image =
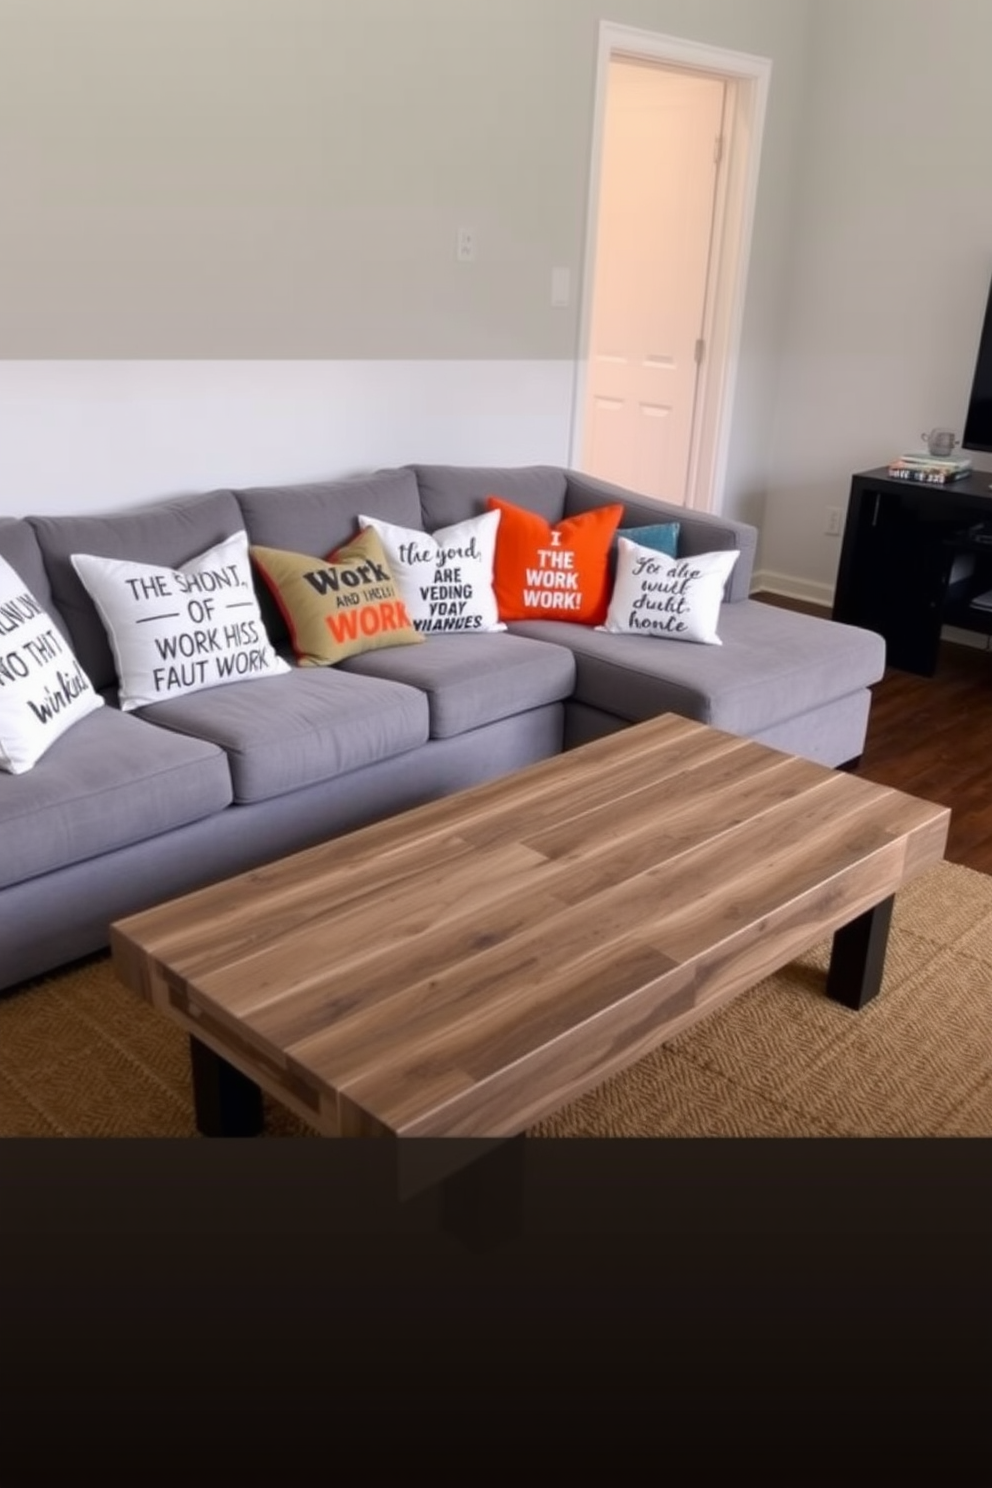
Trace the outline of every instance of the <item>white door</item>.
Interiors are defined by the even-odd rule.
[[[717,197],[717,186],[727,84],[723,78],[672,69],[651,60],[610,57],[603,123],[598,210],[583,422],[582,469],[651,496],[681,504],[686,501]]]

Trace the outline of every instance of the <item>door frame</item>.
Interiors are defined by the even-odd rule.
[[[705,350],[698,372],[685,502],[687,508],[720,512],[726,475],[731,420],[766,107],[772,62],[766,57],[730,51],[611,22],[600,21],[583,273],[578,355],[575,364],[570,439],[570,463],[577,469],[582,456],[591,332],[603,134],[610,61],[615,58],[657,61],[682,71],[700,71],[727,83],[722,162],[716,200],[702,333]]]

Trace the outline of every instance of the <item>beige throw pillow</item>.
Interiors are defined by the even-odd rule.
[[[377,533],[369,528],[325,559],[257,545],[251,548],[251,558],[272,593],[287,624],[295,656],[301,665],[331,665],[349,656],[376,649],[423,642],[411,621]]]

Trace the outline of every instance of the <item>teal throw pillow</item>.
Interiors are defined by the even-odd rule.
[[[680,523],[676,521],[636,527],[618,529],[616,536],[625,538],[641,546],[650,548],[674,558],[678,556],[677,548],[680,529]]]

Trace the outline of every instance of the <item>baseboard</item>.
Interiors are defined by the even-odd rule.
[[[767,570],[758,570],[752,575],[751,593],[764,592],[778,595],[784,598],[801,601],[831,611],[833,604],[834,590],[832,585],[822,584]]]
[[[752,576],[751,594],[767,593],[813,605],[830,613],[833,606],[833,586],[805,580],[767,570],[758,570]],[[946,625],[941,632],[942,641],[981,650],[992,649],[992,637]]]
[[[963,645],[976,649],[984,650],[989,649],[991,637],[982,634],[949,626],[944,626],[941,632],[941,639],[954,644]]]

